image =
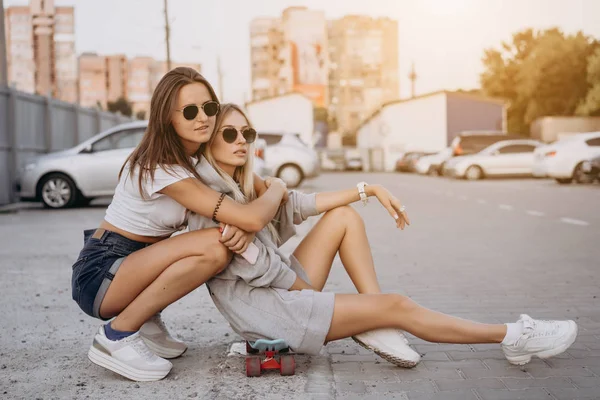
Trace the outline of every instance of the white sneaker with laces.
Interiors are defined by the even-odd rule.
[[[366,332],[353,336],[352,339],[365,348],[370,350],[386,360],[398,366],[406,368],[413,368],[419,363],[421,358],[419,354],[408,345],[408,341],[402,332],[395,329],[388,328],[386,329],[379,329]]]
[[[109,340],[106,336],[103,325],[93,339],[93,343],[88,352],[89,359],[94,363],[108,369],[134,381],[154,381],[162,379],[170,372],[172,365],[170,362],[152,353],[140,336],[139,332],[120,340],[115,341]]]
[[[149,348],[158,356],[167,359],[177,358],[183,354],[187,349],[187,345],[183,342],[172,337],[161,318],[160,314],[156,314],[143,325],[140,329],[140,335]]]
[[[531,361],[532,356],[536,356],[543,359],[555,356],[567,350],[573,343],[577,337],[578,329],[576,324],[573,320],[563,321],[556,321],[536,320],[527,315],[522,314],[518,322],[523,324],[523,331],[521,335],[514,343],[502,344],[502,349],[507,359],[511,364],[518,365],[524,365]]]

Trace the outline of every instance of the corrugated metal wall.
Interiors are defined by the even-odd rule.
[[[14,182],[19,169],[25,162],[36,155],[69,148],[110,127],[133,120],[130,118],[98,110],[82,108],[74,104],[66,103],[53,99],[21,92],[10,89],[0,89],[0,206],[16,201]]]

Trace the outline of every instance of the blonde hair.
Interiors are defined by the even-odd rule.
[[[253,169],[254,163],[254,144],[250,144],[247,161],[244,165],[236,167],[232,177],[219,167],[212,153],[211,147],[217,134],[220,130],[226,117],[233,112],[239,112],[245,119],[248,126],[252,128],[252,125],[248,117],[242,109],[238,105],[230,103],[220,104],[220,110],[216,120],[214,131],[209,141],[202,148],[204,156],[208,162],[217,172],[221,176],[229,190],[233,194],[234,200],[245,205],[257,198],[256,192],[254,186],[254,173]],[[266,226],[270,233],[274,242],[278,245],[280,238],[272,222]]]

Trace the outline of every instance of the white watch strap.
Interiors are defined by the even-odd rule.
[[[359,182],[357,185],[357,187],[360,199],[362,202],[364,207],[365,206],[366,206],[368,202],[368,197],[366,193],[365,192],[365,186],[368,184],[365,182]]]

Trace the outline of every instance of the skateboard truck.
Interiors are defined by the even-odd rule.
[[[260,376],[262,371],[269,370],[279,370],[282,376],[287,376],[294,375],[295,371],[295,360],[293,355],[283,353],[289,353],[289,347],[283,339],[270,340],[260,339],[254,342],[246,341],[246,351],[248,355],[246,358],[246,376],[251,377]],[[275,357],[279,355],[278,359]]]

